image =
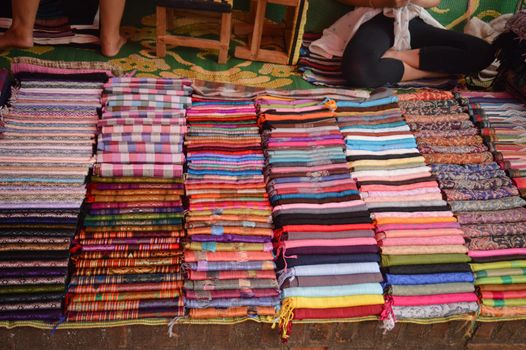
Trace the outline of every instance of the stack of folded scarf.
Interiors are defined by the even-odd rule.
[[[517,189],[512,182],[494,161],[477,129],[470,119],[470,114],[462,113],[463,107],[451,96],[439,95],[428,92],[414,94],[415,101],[408,101],[403,104],[406,118],[416,136],[420,148],[438,181],[453,212],[456,216],[466,239],[470,257],[477,263],[520,259],[526,247],[523,234],[526,223],[524,219],[526,202],[520,197]],[[496,294],[492,297],[483,295],[481,309],[483,315],[495,306],[516,305],[517,299],[511,300],[495,300],[500,297]],[[475,264],[476,269],[484,269],[484,264]],[[477,278],[474,284],[488,283]],[[433,106],[430,110],[420,105]],[[477,272],[478,278],[485,274]],[[508,298],[519,298],[514,294]]]
[[[188,240],[184,255],[187,277],[185,281],[185,305],[190,317],[195,320],[220,318],[241,320],[250,318],[269,321],[273,319],[280,301],[275,274],[271,241],[272,235],[271,211],[266,192],[263,175],[263,165],[264,161],[254,105],[251,100],[239,100],[235,101],[198,99],[188,111],[187,118],[189,129],[185,143],[187,148],[188,175],[185,185],[190,207],[185,221]]]
[[[468,105],[472,119],[479,126],[489,148],[500,167],[506,170],[508,174],[518,188],[523,198],[526,198],[526,153],[525,149],[526,141],[524,137],[526,134],[524,130],[526,126],[526,106],[511,95],[505,92],[462,92],[462,96]]]
[[[286,98],[308,99],[324,101],[327,98],[337,99],[338,98],[360,101],[369,98],[370,92],[364,89],[343,89],[327,87],[327,88],[289,90],[281,89],[273,89],[253,87],[241,85],[229,84],[213,82],[201,80],[194,80],[192,86],[194,90],[193,95],[194,99],[199,98],[212,100],[235,101],[242,99],[252,99],[264,95],[269,95]]]
[[[480,316],[491,318],[514,318],[526,316],[526,248],[524,233],[526,229],[526,215],[525,202],[518,197],[519,193],[515,185],[495,163],[491,163],[492,169],[486,171],[486,175],[495,174],[487,179],[476,178],[473,185],[484,195],[485,207],[459,214],[459,220],[462,224],[466,234],[470,239],[470,254],[475,262],[472,266],[482,300]],[[525,107],[506,94],[492,93],[465,93],[463,102],[468,106],[472,119],[479,124],[485,137],[486,144],[493,153],[501,168],[505,169],[512,176],[515,183],[520,186],[523,182],[524,170],[524,156],[522,152],[525,141],[521,141],[524,125],[523,118],[526,113]],[[523,198],[525,191],[521,191]]]
[[[384,303],[378,252],[370,217],[364,203],[360,197],[345,160],[343,140],[334,118],[334,113],[318,101],[263,97],[258,100],[266,159],[265,177],[273,211],[275,230],[275,243],[278,253],[279,282],[282,289],[282,305],[280,320],[284,338],[289,334],[292,320],[321,320],[338,322],[346,319],[375,318],[382,312]]]
[[[441,318],[475,311],[477,307],[472,275],[469,269],[467,252],[459,225],[444,200],[437,184],[418,149],[416,141],[402,115],[395,96],[360,103],[350,102],[338,102],[336,116],[347,147],[347,157],[353,176],[359,184],[361,194],[374,220],[377,239],[382,251],[382,266],[386,275],[389,305],[396,320]]]
[[[145,318],[171,318],[183,315],[182,286],[180,238],[183,234],[183,165],[185,160],[182,147],[186,129],[185,108],[191,104],[189,80],[125,78],[113,78],[104,86],[103,113],[98,125],[100,129],[97,146],[97,161],[89,188],[87,214],[84,220],[82,230],[76,236],[74,271],[68,291],[67,320],[80,322],[112,321]]]
[[[78,217],[86,192],[85,180],[93,161],[93,150],[102,86],[107,79],[106,73],[94,73],[89,70],[82,71],[71,69],[52,70],[40,66],[25,70],[15,64],[13,68],[21,84],[13,95],[11,108],[4,113],[0,131],[0,320],[35,320],[56,321],[62,316],[62,304],[65,294],[70,242],[76,230]]]
[[[320,38],[322,34],[304,33],[302,47],[300,51],[300,58],[298,62],[298,69],[302,74],[303,79],[315,85],[328,86],[345,86],[346,82],[343,78],[341,70],[341,57],[337,57],[327,58],[311,52],[308,48],[311,42]]]
[[[71,44],[92,46],[97,44],[99,40],[99,26],[98,5],[99,1],[93,0],[88,0],[83,2],[82,6],[71,3],[65,3],[60,0],[41,0],[39,4],[38,10],[33,28],[33,43],[41,45],[50,45]],[[2,7],[0,10],[0,34],[10,28],[12,23],[12,19],[9,7],[5,1],[2,1]]]

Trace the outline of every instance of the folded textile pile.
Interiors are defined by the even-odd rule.
[[[524,226],[525,202],[519,195],[518,191],[512,182],[493,160],[492,154],[488,151],[478,130],[470,119],[469,114],[463,112],[463,108],[452,96],[448,96],[444,93],[423,92],[417,93],[402,105],[406,119],[415,135],[420,149],[438,180],[445,196],[462,229],[469,251],[468,255],[475,262],[485,262],[516,259],[513,255],[525,247],[522,231]],[[482,299],[481,314],[484,307],[494,305]],[[477,278],[475,285],[481,284]]]
[[[263,157],[254,103],[249,100],[226,101],[197,99],[187,114],[189,129],[185,143],[187,148],[188,174],[185,185],[189,203],[189,210],[186,217],[186,228],[188,239],[184,254],[186,272],[185,289],[185,306],[191,319],[242,319],[273,320],[280,300],[274,268],[271,240],[272,236],[271,212],[263,176]]]
[[[334,88],[300,89],[294,90],[274,89],[262,88],[240,85],[226,83],[222,83],[200,80],[193,80],[192,86],[194,90],[193,95],[194,98],[217,99],[227,101],[235,101],[241,99],[252,99],[258,96],[268,95],[277,96],[285,98],[310,99],[322,101],[327,98],[353,100],[363,100],[369,98],[370,92],[364,89],[352,89],[346,88],[344,89]]]
[[[342,76],[341,67],[342,61],[341,57],[334,56],[331,58],[324,57],[311,52],[308,48],[311,42],[320,38],[323,35],[312,33],[305,33],[303,37],[303,42],[302,47],[300,50],[300,58],[298,62],[298,70],[303,73],[303,79],[315,85],[326,86],[347,86],[345,79]]]
[[[260,110],[259,122],[262,128],[266,160],[265,179],[273,210],[273,218],[275,226],[275,244],[278,254],[277,260],[280,286],[282,290],[282,306],[280,314],[280,323],[283,337],[287,337],[291,330],[292,320],[320,320],[337,322],[345,319],[368,318],[374,319],[382,312],[384,302],[378,251],[369,214],[350,175],[345,159],[343,139],[334,118],[334,113],[318,101],[262,97],[257,100]]]
[[[504,93],[462,93],[463,102],[467,104],[471,117],[482,129],[486,144],[493,153],[501,168],[506,170],[512,176],[511,180],[495,163],[490,163],[492,170],[484,173],[488,175],[492,172],[499,175],[479,180],[474,184],[484,197],[486,207],[481,211],[459,213],[459,220],[463,225],[464,231],[470,239],[470,254],[475,262],[472,266],[481,298],[482,298],[480,316],[491,318],[514,318],[526,316],[526,248],[526,214],[525,201],[518,197],[519,193],[524,198],[524,171],[525,167],[523,131],[526,108],[511,96]],[[519,185],[519,191],[515,185]]]
[[[100,130],[97,146],[97,161],[89,187],[87,214],[83,222],[83,229],[75,236],[77,254],[73,258],[75,269],[68,288],[67,321],[88,322],[126,320],[144,318],[171,318],[183,315],[181,260],[180,238],[183,234],[183,165],[185,161],[182,147],[186,130],[185,108],[191,104],[190,80],[131,78],[113,78],[104,87],[102,119],[98,123]]]
[[[65,294],[70,242],[75,233],[80,209],[86,193],[86,177],[93,162],[93,150],[102,86],[107,79],[107,73],[62,69],[52,72],[44,67],[35,67],[34,71],[26,71],[14,64],[20,84],[13,97],[11,108],[4,113],[0,132],[0,320],[33,320],[56,321],[62,316],[62,305]]]
[[[81,5],[59,0],[45,0],[40,1],[36,20],[33,29],[33,39],[35,44],[45,45],[70,44],[93,45],[97,44],[99,40],[99,26],[98,5],[99,1],[95,0],[90,0],[84,1]],[[8,6],[4,0],[0,12],[0,34],[10,28],[12,23],[11,12],[11,6]]]
[[[437,184],[418,149],[416,140],[403,118],[395,96],[361,103],[349,102],[338,102],[336,116],[347,147],[346,155],[354,178],[358,181],[361,194],[374,220],[377,240],[382,252],[382,267],[385,273],[388,290],[388,313],[391,306],[395,320],[443,318],[477,311],[477,298],[474,292],[473,277],[468,264],[469,259],[459,225],[444,200]],[[388,322],[386,326],[391,327],[392,323]]]
[[[522,197],[526,199],[526,153],[525,149],[526,141],[524,137],[526,133],[524,129],[526,126],[526,106],[507,92],[462,92],[461,96],[465,98],[473,120],[480,128],[486,143],[500,167],[506,171],[520,191]]]

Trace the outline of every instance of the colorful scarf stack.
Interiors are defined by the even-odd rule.
[[[525,148],[526,142],[524,129],[526,126],[526,106],[510,94],[503,92],[499,93],[493,92],[463,92],[462,95],[468,105],[472,119],[480,128],[487,145],[492,152],[496,161],[501,168],[505,169],[519,190],[523,198],[526,198],[526,152]]]
[[[347,147],[346,153],[352,173],[359,185],[361,194],[374,220],[377,240],[382,252],[382,263],[388,288],[388,313],[392,307],[392,316],[397,320],[442,318],[472,312],[477,309],[477,298],[474,293],[473,278],[468,263],[469,259],[459,225],[443,199],[439,188],[417,147],[416,141],[402,115],[394,96],[362,103],[338,102],[337,119]],[[385,327],[392,328],[393,322],[387,322]]]
[[[93,0],[83,1],[82,5],[75,4],[58,0],[44,0],[39,2],[37,17],[33,27],[33,40],[35,44],[42,45],[48,45],[73,44],[77,46],[84,45],[88,47],[97,45],[99,42],[99,20],[98,7],[99,1]],[[11,8],[6,2],[2,1],[2,6],[0,9],[0,35],[10,27],[12,23]]]
[[[282,307],[280,315],[280,323],[283,337],[287,337],[291,330],[292,320],[310,320],[339,321],[358,318],[373,319],[382,312],[384,303],[378,251],[369,214],[350,175],[343,150],[344,143],[332,112],[319,101],[262,97],[257,102],[260,108],[260,124],[263,129],[263,138],[267,166],[265,172],[267,188],[273,208],[273,216],[275,227],[275,243],[278,253],[279,282],[282,289]]]
[[[448,202],[457,218],[465,237],[470,256],[474,262],[480,263],[498,260],[510,260],[518,257],[513,256],[526,247],[522,232],[524,225],[524,200],[520,198],[517,188],[493,160],[492,154],[488,151],[479,132],[463,109],[450,93],[438,92],[420,92],[408,97],[402,105],[406,119],[417,139],[419,147],[437,178]],[[496,306],[482,298],[482,308]],[[478,280],[474,283],[478,286],[482,282]]]
[[[61,317],[68,263],[70,242],[75,233],[80,208],[86,193],[85,180],[93,160],[93,147],[96,131],[97,115],[103,83],[107,80],[107,74],[102,74],[62,69],[58,72],[51,72],[44,67],[33,67],[35,71],[26,71],[14,65],[20,85],[13,96],[11,108],[4,113],[0,132],[0,320],[32,320],[55,321]]]
[[[303,42],[300,51],[300,58],[298,62],[298,69],[302,74],[303,79],[315,85],[326,86],[347,86],[346,82],[342,75],[341,64],[342,58],[334,56],[331,58],[324,57],[311,52],[308,47],[312,41],[319,39],[323,35],[312,33],[305,33],[303,37]]]
[[[464,100],[468,106],[472,119],[480,125],[487,144],[501,168],[506,169],[513,179],[508,178],[502,170],[495,163],[491,163],[494,173],[500,174],[488,180],[476,179],[475,185],[485,196],[485,203],[488,207],[478,211],[459,213],[459,219],[466,234],[470,239],[470,254],[475,262],[472,266],[482,300],[480,316],[491,318],[514,318],[526,316],[526,240],[524,235],[526,228],[526,215],[525,202],[517,197],[519,193],[512,180],[519,186],[520,194],[524,197],[525,158],[523,152],[525,142],[523,138],[524,119],[526,108],[507,94],[489,93],[466,93],[462,97],[469,97],[469,101]],[[493,183],[491,187],[485,186],[489,182]]]
[[[181,260],[180,238],[183,234],[183,165],[185,161],[182,148],[186,130],[185,108],[191,104],[189,80],[125,78],[116,78],[110,80],[104,87],[102,119],[98,123],[100,130],[97,146],[97,161],[89,188],[88,199],[89,204],[82,230],[76,236],[74,263],[75,270],[70,282],[68,292],[67,320],[79,322],[115,321],[144,318],[171,318],[183,315]]]
[[[264,160],[259,132],[256,122],[256,111],[253,102],[249,100],[234,101],[197,99],[187,114],[189,129],[185,143],[187,148],[188,173],[185,185],[189,203],[189,210],[185,220],[188,239],[184,255],[187,277],[185,281],[185,304],[191,319],[230,319],[243,320],[250,319],[272,321],[280,300],[274,268],[271,240],[272,234],[271,211],[262,173]]]

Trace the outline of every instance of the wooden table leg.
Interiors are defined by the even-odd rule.
[[[266,12],[267,0],[258,0],[256,8],[256,15],[254,25],[252,38],[251,43],[250,51],[253,58],[257,57],[258,52],[260,47],[263,33],[263,28],[265,17]]]
[[[157,56],[162,58],[166,56],[166,43],[165,39],[167,32],[167,17],[166,8],[161,6],[157,6],[156,9],[156,52]]]
[[[232,13],[231,12],[222,14],[221,22],[220,45],[218,59],[218,63],[223,64],[227,62],[228,57],[228,53],[231,36],[232,28]]]

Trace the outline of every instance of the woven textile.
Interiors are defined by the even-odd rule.
[[[2,300],[0,308],[0,319],[13,321],[26,320],[58,321],[62,314],[62,305],[65,292],[70,243],[76,229],[80,208],[86,193],[85,179],[94,160],[92,155],[96,131],[97,111],[103,84],[112,72],[101,69],[74,69],[21,64],[14,62],[13,68],[19,83],[12,96],[10,108],[4,113],[0,127],[0,273]],[[0,104],[4,103],[11,88],[6,71],[1,71],[0,76]]]
[[[311,99],[287,99],[274,96],[262,96],[256,100],[260,110],[259,123],[261,127],[266,159],[265,176],[275,225],[274,238],[277,253],[278,281],[282,290],[282,307],[280,313],[280,324],[283,337],[288,337],[295,319],[326,319],[333,315],[335,320],[348,317],[366,317],[377,318],[382,310],[383,300],[378,261],[378,249],[373,235],[371,220],[365,204],[361,199],[355,182],[351,177],[345,157],[342,135],[335,121],[334,114],[324,103]],[[359,312],[351,308],[364,306]],[[359,296],[362,300],[357,302]]]
[[[342,133],[345,138],[347,159],[351,174],[356,179],[361,195],[374,221],[375,234],[381,251],[388,293],[384,325],[391,329],[395,320],[439,318],[472,313],[477,299],[474,293],[473,277],[466,264],[459,263],[469,260],[459,224],[444,200],[438,184],[427,164],[431,161],[440,160],[441,154],[432,153],[433,158],[422,152],[424,145],[436,152],[454,143],[440,141],[437,134],[449,126],[459,128],[463,126],[454,115],[437,120],[441,127],[426,127],[432,122],[427,116],[419,115],[413,117],[409,112],[405,119],[400,108],[405,102],[398,102],[398,98],[393,97],[361,104],[337,101],[336,117]],[[426,126],[420,134],[410,132],[417,123]],[[473,132],[462,136],[461,140],[469,140],[475,137]],[[458,137],[459,133],[443,134],[439,137]],[[461,307],[448,307],[454,303],[466,303]],[[414,93],[416,99],[425,96]],[[424,288],[430,284],[434,288]]]
[[[88,185],[88,208],[82,229],[75,237],[74,274],[71,279],[68,292],[67,319],[73,322],[91,322],[124,320],[142,318],[171,318],[184,315],[184,305],[182,292],[183,276],[181,272],[182,254],[180,240],[183,235],[183,166],[185,158],[182,152],[182,145],[186,129],[184,117],[185,109],[191,102],[189,80],[114,78],[104,85],[102,120],[98,121],[99,133],[93,181]]]
[[[525,290],[522,284],[525,276],[521,254],[524,247],[524,232],[522,228],[525,223],[523,216],[524,204],[520,197],[524,197],[523,184],[521,180],[524,158],[522,153],[523,143],[523,117],[526,111],[522,103],[507,93],[483,93],[469,92],[462,94],[462,103],[466,106],[473,121],[479,126],[486,145],[496,160],[495,167],[499,169],[501,179],[506,179],[505,183],[494,183],[493,187],[481,190],[490,200],[491,206],[481,207],[482,213],[463,213],[465,234],[469,239],[470,254],[477,263],[472,265],[481,294],[481,315],[488,317],[505,317],[509,315],[516,317],[524,317],[521,298]],[[506,198],[497,199],[496,194],[510,193]],[[484,215],[489,210],[493,210],[492,214]],[[460,201],[462,209],[467,207]]]
[[[190,318],[202,319],[211,318],[248,319],[271,320],[279,306],[279,293],[275,275],[271,241],[272,235],[272,222],[270,206],[264,184],[263,169],[264,159],[256,119],[256,110],[252,101],[238,99],[226,101],[199,99],[187,112],[188,132],[185,142],[187,150],[188,175],[185,187],[190,203],[185,225],[189,240],[184,255],[188,276],[185,286],[185,305]]]

